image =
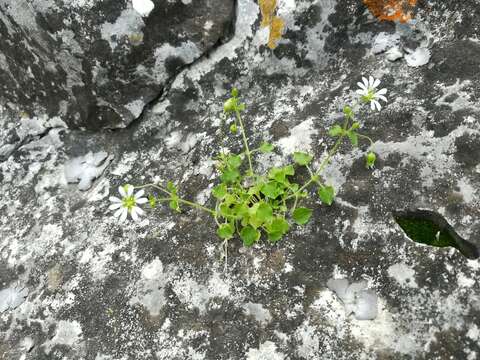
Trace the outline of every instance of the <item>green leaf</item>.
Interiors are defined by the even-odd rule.
[[[366,167],[370,169],[373,169],[375,164],[376,158],[376,157],[375,153],[371,152],[369,152],[366,156]]]
[[[228,183],[232,183],[236,181],[240,176],[240,172],[236,169],[226,169],[220,177],[222,182]]]
[[[357,147],[358,145],[358,138],[357,133],[356,133],[353,131],[348,131],[347,134],[353,146]]]
[[[231,157],[230,155],[227,161],[228,166],[235,169],[241,166],[242,162],[242,159],[240,155],[232,155]]]
[[[318,194],[320,198],[323,203],[330,206],[333,202],[335,195],[335,191],[333,187],[331,186],[321,186],[318,190]]]
[[[260,237],[260,232],[252,227],[252,226],[247,225],[241,230],[240,235],[244,245],[248,247],[252,246]]]
[[[156,206],[156,200],[155,196],[154,196],[150,194],[148,197],[148,200],[151,208],[155,208]]]
[[[345,106],[343,109],[344,114],[346,118],[353,118],[354,114],[353,109],[349,106]]]
[[[260,191],[261,191],[262,194],[271,199],[275,199],[283,193],[282,189],[279,187],[277,182],[273,181],[272,181],[263,185]]]
[[[269,233],[279,233],[284,234],[288,231],[290,226],[289,225],[287,221],[283,218],[279,217],[277,217],[269,224],[267,225],[267,229]]]
[[[312,214],[312,210],[307,208],[301,207],[295,209],[292,215],[294,220],[297,224],[302,225],[306,224],[309,221]]]
[[[234,97],[230,98],[224,103],[224,112],[227,113],[234,112],[237,108],[237,99]]]
[[[212,193],[215,198],[220,199],[224,198],[227,194],[227,185],[222,183],[213,188]]]
[[[273,217],[273,211],[272,207],[268,204],[264,202],[262,202],[258,207],[256,212],[256,216],[262,223],[271,221]]]
[[[269,242],[275,243],[280,240],[283,236],[284,234],[281,232],[267,232]]]
[[[259,150],[263,153],[268,153],[273,151],[274,149],[274,145],[264,142],[259,148]]]
[[[177,194],[177,189],[175,185],[174,186],[173,182],[169,181],[167,184],[167,190],[171,193],[173,194]]]
[[[248,215],[249,211],[249,210],[248,206],[244,203],[239,203],[241,204],[235,204],[233,208],[233,214],[238,218],[242,218],[247,215]]]
[[[179,212],[180,212],[180,209],[179,204],[177,200],[171,200],[169,203],[169,207],[173,210]]]
[[[232,209],[231,209],[229,204],[223,203],[219,205],[220,214],[221,216],[226,217],[231,216],[232,214]]]
[[[274,179],[278,182],[281,183],[287,183],[286,176],[293,176],[295,172],[293,166],[289,165],[281,168],[271,168],[269,172],[269,178]]]
[[[344,131],[342,127],[338,125],[334,125],[329,131],[328,134],[333,137],[336,137],[342,135]]]
[[[298,165],[305,166],[307,165],[312,161],[313,157],[307,153],[301,152],[296,152],[293,154],[293,158],[294,160]]]
[[[217,235],[221,238],[224,239],[228,239],[233,237],[234,231],[234,227],[230,224],[222,224],[218,227],[217,231]]]

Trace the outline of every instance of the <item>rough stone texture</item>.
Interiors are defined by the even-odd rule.
[[[17,300],[0,317],[0,357],[8,359],[313,359],[477,359],[480,355],[480,261],[465,259],[457,250],[426,247],[410,241],[394,222],[391,211],[404,208],[426,208],[442,214],[463,238],[480,247],[480,134],[479,21],[480,3],[473,0],[450,2],[440,0],[420,2],[414,22],[403,25],[376,21],[358,0],[280,1],[279,15],[285,19],[287,30],[278,48],[271,52],[265,45],[267,34],[259,28],[259,8],[253,0],[239,0],[234,38],[179,74],[170,88],[140,122],[122,131],[90,133],[45,125],[49,118],[21,123],[23,142],[0,163],[1,196],[0,201],[0,286]],[[263,242],[251,250],[242,248],[239,241],[230,242],[228,270],[219,259],[219,244],[212,219],[191,209],[178,216],[163,207],[151,212],[139,223],[116,224],[107,207],[119,184],[176,180],[184,197],[206,199],[216,174],[211,160],[223,145],[239,149],[241,139],[226,137],[220,110],[232,84],[239,87],[248,108],[245,115],[252,143],[269,140],[277,144],[277,154],[260,158],[260,167],[284,163],[293,150],[309,150],[320,160],[332,141],[325,135],[345,101],[351,101],[356,84],[363,74],[373,74],[389,89],[389,102],[381,113],[361,115],[363,131],[375,140],[374,149],[380,155],[375,171],[364,169],[362,149],[343,148],[326,171],[326,180],[335,186],[339,196],[330,208],[313,199],[314,218],[306,228],[296,228],[275,247]],[[326,284],[330,278],[363,279],[378,296],[379,312],[377,319],[363,322],[346,316],[343,306]],[[116,157],[90,190],[81,193],[76,185],[65,184],[64,165],[70,159],[103,151]],[[391,63],[384,53],[372,53],[376,38],[379,33],[398,34],[400,50],[426,48],[432,54],[426,66],[410,67],[403,58]],[[6,119],[11,115],[6,109],[1,116]]]
[[[155,6],[148,16],[143,16],[133,8],[131,0],[1,0],[0,6],[0,73],[2,102],[17,113],[18,118],[46,115],[50,117],[60,116],[69,127],[91,129],[124,127],[140,116],[145,106],[160,95],[166,84],[180,69],[198,59],[228,35],[234,16],[234,0],[204,0],[190,1],[152,0]]]

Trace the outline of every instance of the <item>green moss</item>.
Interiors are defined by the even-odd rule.
[[[416,242],[437,247],[446,247],[450,246],[458,249],[456,241],[448,232],[444,231],[436,224],[432,220],[410,218],[406,217],[398,217],[394,218],[409,238]]]

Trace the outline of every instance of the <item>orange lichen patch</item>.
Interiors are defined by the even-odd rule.
[[[409,21],[412,17],[412,11],[418,0],[362,0],[369,9],[372,14],[381,20],[398,21],[403,23]]]
[[[281,39],[285,24],[284,20],[277,16],[275,16],[275,12],[277,7],[277,0],[259,0],[259,5],[262,17],[261,27],[269,27],[270,32],[269,33],[268,47],[271,49],[275,49],[279,40]]]
[[[259,0],[259,5],[262,17],[262,21],[261,26],[262,27],[270,26],[271,23],[277,6],[277,0]]]
[[[284,27],[285,24],[283,19],[279,17],[275,16],[272,19],[270,26],[270,31],[269,36],[268,47],[271,49],[275,49],[277,45],[277,42],[281,39]]]

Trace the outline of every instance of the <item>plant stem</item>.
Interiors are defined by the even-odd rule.
[[[213,216],[216,217],[216,211],[201,205],[178,197],[177,200],[179,202],[187,205],[204,211],[209,213]],[[161,199],[165,201],[169,200],[173,200],[172,193],[169,192],[169,191],[162,187],[156,184],[145,184],[147,185],[138,186],[134,186],[134,188],[139,189],[143,188],[152,187],[157,189],[163,192],[169,196],[171,197],[168,199]]]
[[[236,113],[236,117],[240,125],[245,149],[245,153],[247,157],[251,174],[253,175],[253,169],[251,157],[251,153],[249,148],[247,139],[243,122],[239,110],[236,110],[235,113]]]

